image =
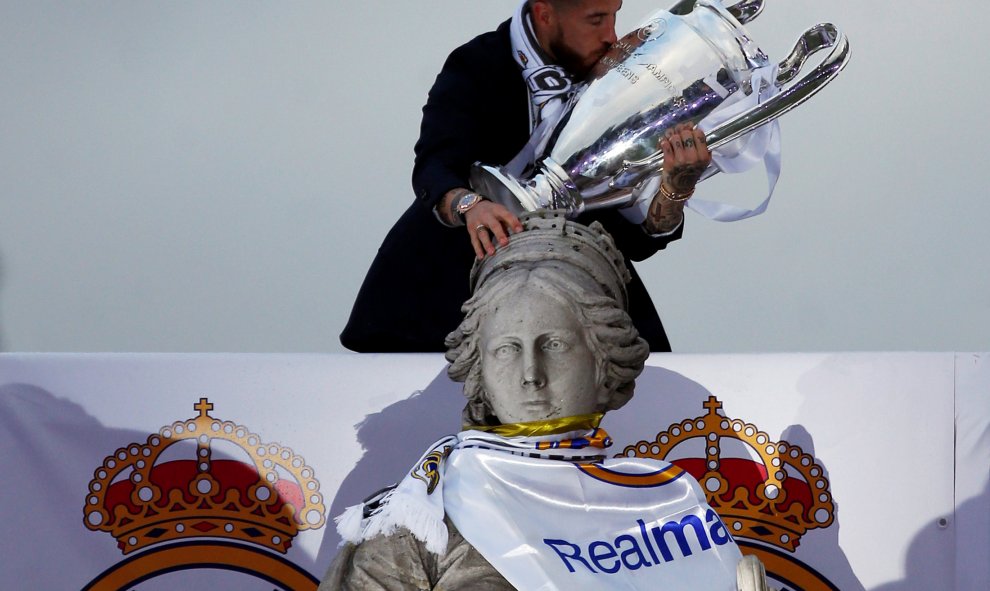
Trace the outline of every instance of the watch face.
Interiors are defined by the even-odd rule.
[[[459,212],[463,214],[473,206],[481,197],[475,193],[469,193],[462,196],[459,201],[457,208]]]

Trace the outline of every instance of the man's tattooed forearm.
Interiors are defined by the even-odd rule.
[[[646,219],[644,223],[648,232],[652,234],[658,234],[665,233],[675,230],[682,220],[684,203],[680,202],[673,202],[665,200],[658,196],[652,202]]]

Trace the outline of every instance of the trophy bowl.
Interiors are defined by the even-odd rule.
[[[475,163],[469,177],[472,188],[516,213],[557,208],[573,218],[586,210],[626,205],[634,199],[635,188],[662,168],[663,160],[658,143],[668,129],[685,122],[696,124],[734,93],[758,93],[766,89],[752,88],[753,71],[774,64],[750,37],[742,25],[761,14],[765,0],[745,0],[727,8],[717,0],[683,0],[667,10],[656,11],[636,29],[618,40],[594,67],[578,92],[569,100],[561,117],[529,142],[544,147],[534,151],[529,167],[517,175],[503,167]],[[778,64],[773,96],[710,130],[706,135],[710,149],[716,149],[773,120],[812,97],[833,79],[849,60],[849,41],[833,24],[815,24],[801,35],[790,55]],[[795,80],[810,54],[828,48],[832,49],[819,65],[800,79]],[[704,178],[718,171],[711,167]]]

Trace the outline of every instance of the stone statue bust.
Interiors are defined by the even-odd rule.
[[[524,221],[526,231],[513,237],[511,245],[476,265],[471,276],[473,295],[462,308],[466,318],[447,339],[450,378],[465,383],[464,391],[468,401],[463,417],[465,424],[487,425],[537,420],[618,409],[631,398],[635,380],[650,352],[647,344],[638,334],[625,310],[629,274],[610,236],[596,222],[591,228],[567,221],[558,215],[545,212],[528,215]]]
[[[603,449],[612,442],[598,424],[603,414],[627,403],[650,351],[625,312],[628,272],[610,236],[599,225],[581,226],[551,212],[523,216],[524,231],[512,237],[509,244],[475,265],[470,278],[473,295],[463,306],[464,320],[447,338],[450,378],[465,383],[464,431],[437,441],[396,488],[348,511],[338,521],[338,530],[347,542],[322,582],[320,589],[371,590],[473,589],[489,590],[611,587],[655,589],[683,579],[683,587],[734,590],[739,551],[718,516],[708,507],[696,482],[671,464],[639,459],[607,460]],[[686,522],[698,538],[689,545]],[[674,513],[657,514],[658,505]]]

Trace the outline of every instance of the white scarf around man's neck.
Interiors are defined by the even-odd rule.
[[[534,30],[527,0],[523,0],[510,21],[510,35],[514,59],[521,68],[530,99],[529,112],[530,133],[534,132],[543,121],[556,119],[562,113],[564,105],[577,88],[572,75],[562,67],[550,62],[549,57],[539,43]]]

